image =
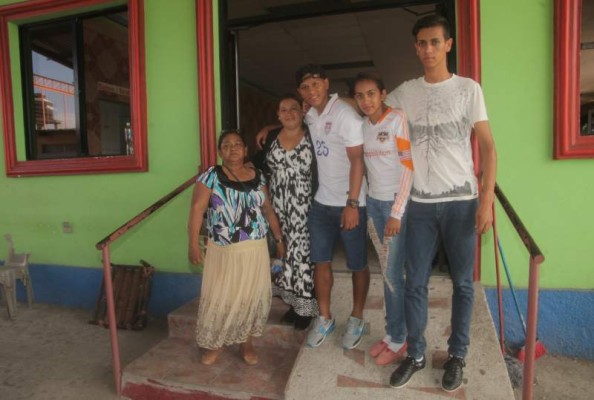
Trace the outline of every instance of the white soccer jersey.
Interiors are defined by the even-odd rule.
[[[407,116],[409,122],[413,162],[415,169],[411,199],[420,202],[437,202],[478,198],[477,182],[473,169],[472,151],[470,138],[471,130],[476,122],[488,120],[482,91],[480,85],[471,79],[460,77],[454,74],[451,78],[435,84],[427,83],[423,77],[405,82],[389,94],[385,104],[403,109]]]
[[[305,120],[309,128],[313,142],[316,155],[318,170],[319,187],[315,195],[315,200],[322,204],[332,206],[345,206],[348,196],[349,186],[350,163],[346,151],[346,147],[355,147],[363,144],[362,119],[351,106],[339,99],[337,94],[332,94],[322,113],[318,114],[317,110],[312,107],[305,116]],[[365,204],[366,186],[365,179],[363,179],[359,199],[361,207]]]

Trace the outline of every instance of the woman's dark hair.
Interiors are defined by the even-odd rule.
[[[439,27],[439,26],[443,28],[444,36],[445,40],[448,40],[450,37],[450,25],[447,19],[440,15],[434,14],[420,18],[414,25],[412,29],[412,34],[415,39],[415,41],[420,30],[427,28]]]
[[[362,72],[357,74],[352,84],[352,95],[354,96],[355,92],[355,88],[358,83],[364,81],[371,81],[375,83],[380,91],[381,92],[385,89],[385,85],[382,79],[379,74],[374,73],[370,72]]]
[[[221,149],[222,143],[225,137],[232,134],[238,135],[245,146],[246,141],[245,140],[239,129],[230,129],[228,130],[222,130],[218,139],[218,144],[217,146],[220,151]]]
[[[280,107],[280,105],[282,101],[287,100],[289,99],[294,100],[301,106],[302,105],[302,101],[296,94],[290,93],[284,93],[279,99],[277,105],[277,111]]]

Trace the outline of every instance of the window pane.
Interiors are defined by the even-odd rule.
[[[146,126],[146,104],[143,0],[79,0],[57,1],[21,1],[6,7],[0,7],[0,28],[11,35],[0,34],[0,58],[14,66],[10,75],[8,68],[0,68],[0,82],[12,82],[20,77],[22,85],[20,89],[10,85],[0,85],[0,97],[8,99],[23,97],[23,121],[1,118],[6,170],[8,177],[64,175],[95,173],[144,172],[148,170]],[[92,64],[94,58],[99,63],[107,60],[117,65],[119,73],[97,77]],[[21,108],[11,102],[4,102],[4,111],[18,119]],[[109,20],[111,32],[91,32],[94,17],[105,26]],[[105,54],[85,56],[85,42],[90,47],[101,47]],[[113,129],[108,121],[101,125],[102,114],[117,121],[118,127]],[[38,118],[35,111],[35,92],[38,93]],[[92,43],[92,36],[104,41],[102,45]],[[104,52],[117,49],[119,55],[115,57]],[[36,73],[45,78],[34,81],[33,64]],[[11,55],[16,53],[18,47],[20,58],[11,60]],[[87,118],[93,131],[87,135]],[[18,42],[14,36],[14,26],[18,27]],[[63,136],[70,131],[75,132],[64,140]],[[50,97],[57,93],[63,96],[56,99]],[[97,69],[105,70],[106,66],[98,65]],[[26,152],[26,161],[21,155]],[[89,146],[93,147],[90,155]]]
[[[580,127],[581,135],[594,135],[594,0],[582,0],[582,22],[581,41],[580,64]]]
[[[73,37],[72,26],[69,22],[34,29],[30,31],[34,102],[34,139],[33,158],[50,158],[76,156],[78,152],[77,124],[75,102],[73,55]]]
[[[129,128],[130,124],[130,91],[128,45],[128,12],[117,12],[83,20],[84,67],[85,89],[86,127],[88,148],[90,156],[109,155],[124,155],[132,153],[131,133]]]

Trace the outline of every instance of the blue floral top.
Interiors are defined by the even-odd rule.
[[[207,227],[209,238],[219,245],[226,245],[246,240],[256,240],[265,238],[268,231],[268,224],[262,212],[261,206],[263,205],[265,198],[263,187],[266,183],[264,176],[257,169],[255,178],[249,181],[240,182],[232,181],[226,176],[221,165],[210,168],[198,177],[197,181],[212,190],[207,213]]]

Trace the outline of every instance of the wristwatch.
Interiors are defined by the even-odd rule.
[[[359,207],[359,200],[357,199],[347,199],[346,204],[346,206],[353,208],[355,208],[355,209]]]

